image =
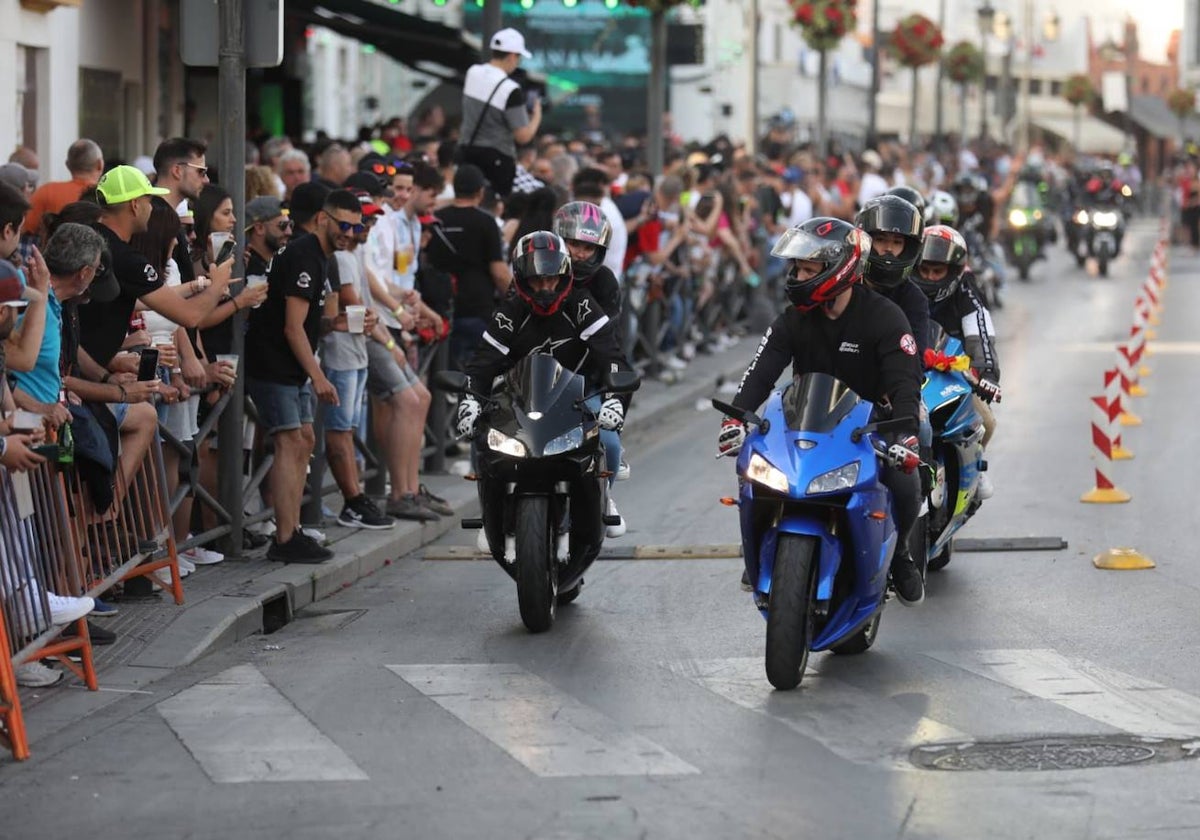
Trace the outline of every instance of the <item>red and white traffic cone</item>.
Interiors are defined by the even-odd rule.
[[[1080,497],[1081,502],[1107,504],[1130,502],[1131,495],[1115,486],[1112,476],[1112,442],[1108,431],[1113,421],[1113,409],[1105,396],[1091,397],[1092,405],[1092,419],[1091,423],[1095,477],[1095,486]]]
[[[1106,404],[1106,412],[1109,419],[1108,436],[1111,443],[1111,460],[1129,460],[1135,458],[1134,453],[1123,446],[1120,420],[1123,414],[1122,393],[1121,380],[1119,370],[1115,368],[1104,372],[1104,389]]]
[[[1143,321],[1139,316],[1139,312],[1135,309],[1134,322],[1130,328],[1128,345],[1135,356],[1138,360],[1137,373],[1139,377],[1146,377],[1152,374],[1152,369],[1144,363],[1144,358],[1150,355],[1150,349],[1147,343],[1145,326]]]
[[[1119,344],[1117,348],[1117,366],[1121,376],[1124,395],[1128,397],[1143,397],[1147,395],[1147,391],[1141,386],[1138,380],[1137,366],[1140,359],[1135,357],[1128,344]],[[1136,425],[1127,423],[1124,425]]]

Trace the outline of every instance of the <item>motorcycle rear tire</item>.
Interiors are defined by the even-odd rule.
[[[785,691],[795,689],[803,678],[814,634],[815,601],[814,570],[817,544],[814,538],[782,533],[778,538],[768,603],[765,665],[768,680],[774,688]]]
[[[836,655],[859,655],[870,649],[876,639],[883,610],[881,606],[864,626],[837,645],[831,646],[830,652]]]
[[[557,596],[556,602],[559,607],[573,602],[580,596],[583,586],[583,581],[581,580],[572,588],[564,592],[559,592]]]
[[[1102,252],[1097,258],[1097,263],[1098,273],[1100,277],[1108,277],[1109,260],[1108,255]]]
[[[540,633],[550,629],[554,621],[557,591],[557,564],[552,555],[553,542],[549,514],[549,499],[544,496],[529,496],[519,498],[516,503],[516,552],[518,603],[522,621],[531,633]]]
[[[948,565],[952,558],[951,548],[948,543],[935,557],[929,559],[926,570],[930,572],[942,570]]]

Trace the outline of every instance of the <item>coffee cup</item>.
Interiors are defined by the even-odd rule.
[[[348,305],[346,308],[347,324],[348,332],[355,334],[363,334],[365,331],[365,325],[366,305]]]

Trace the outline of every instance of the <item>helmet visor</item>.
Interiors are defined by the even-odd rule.
[[[516,256],[513,261],[513,270],[519,277],[530,278],[541,276],[558,276],[570,273],[571,267],[569,255],[561,251],[546,249],[536,249]]]
[[[818,262],[828,265],[842,258],[850,247],[844,240],[832,240],[818,236],[809,231],[796,228],[792,228],[784,233],[771,252],[772,256],[787,260],[798,259]]]

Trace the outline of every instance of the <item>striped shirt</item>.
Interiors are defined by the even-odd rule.
[[[470,66],[464,81],[462,104],[462,129],[459,134],[464,144],[495,149],[508,157],[515,158],[516,152],[512,130],[528,125],[529,118],[520,86],[506,75],[502,69],[490,63],[482,63]]]

